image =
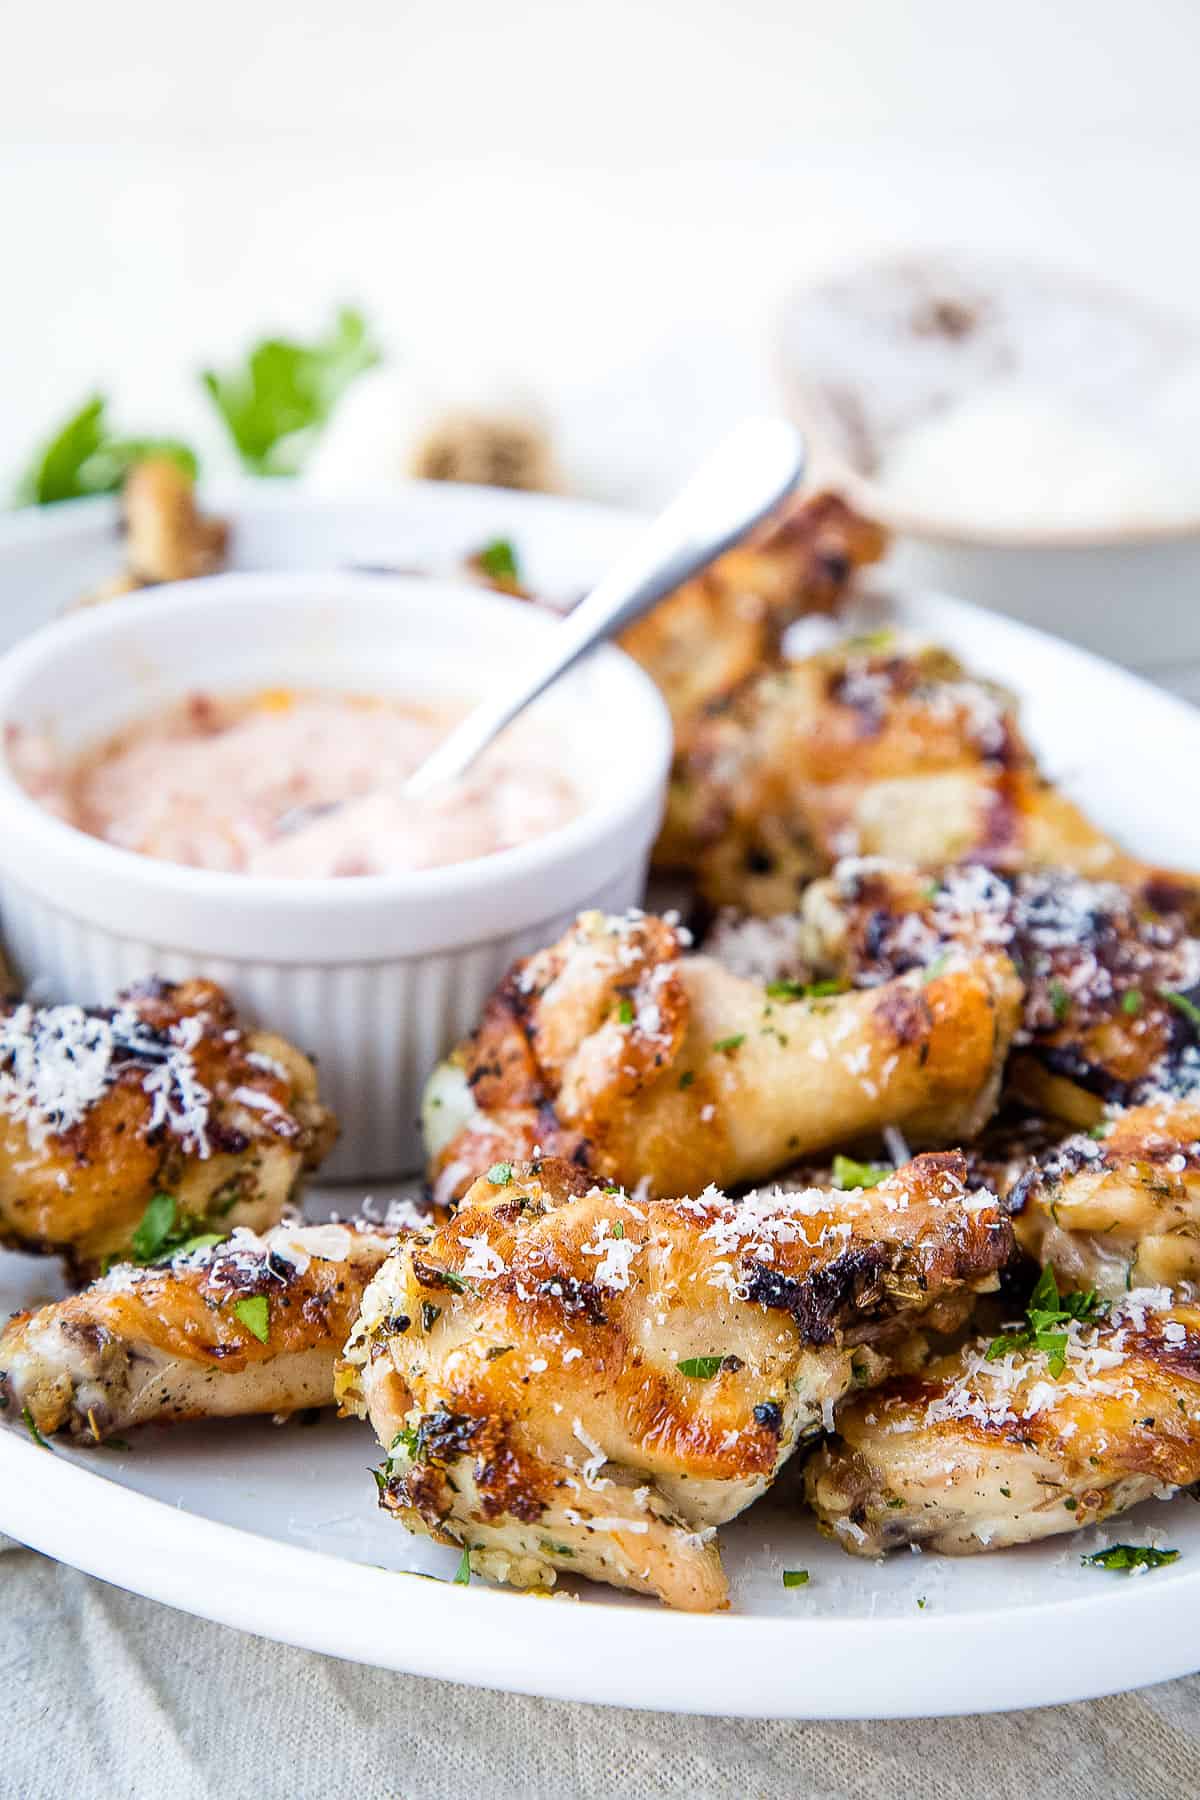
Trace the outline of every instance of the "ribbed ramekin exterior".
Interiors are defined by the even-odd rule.
[[[592,907],[618,912],[641,900],[649,852],[640,852],[634,861],[570,910],[548,916],[515,933],[440,953],[370,962],[299,964],[198,956],[139,938],[133,917],[129,935],[118,935],[26,890],[10,877],[0,876],[0,896],[6,948],[22,980],[35,982],[38,999],[105,1005],[125,986],[152,975],[174,980],[204,975],[220,983],[249,1017],[285,1037],[317,1060],[322,1097],[338,1112],[343,1136],[321,1173],[335,1179],[379,1180],[418,1170],[423,1163],[417,1114],[424,1082],[440,1057],[477,1024],[484,1001],[513,960],[559,937],[579,911]]]

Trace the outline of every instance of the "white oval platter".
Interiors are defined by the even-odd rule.
[[[1115,1528],[966,1560],[907,1554],[879,1564],[853,1560],[819,1538],[786,1476],[773,1496],[722,1532],[733,1606],[722,1616],[691,1617],[581,1583],[550,1599],[451,1583],[455,1554],[410,1536],[376,1509],[369,1467],[379,1454],[366,1427],[325,1418],[313,1427],[243,1422],[143,1430],[127,1452],[38,1448],[19,1427],[0,1425],[0,1531],[99,1577],[184,1610],[270,1638],[397,1670],[550,1697],[705,1714],[804,1718],[925,1716],[1027,1707],[1092,1697],[1200,1669],[1200,1509],[1188,1497],[1140,1508]],[[1200,712],[1077,649],[951,599],[924,594],[889,597],[891,615],[951,645],[975,668],[1020,693],[1028,732],[1049,771],[1109,827],[1148,858],[1200,868],[1200,825],[1188,799],[1200,760]],[[353,564],[450,570],[492,536],[512,538],[536,590],[565,600],[580,591],[631,532],[630,516],[542,497],[419,485],[351,503],[314,498],[295,488],[271,486],[215,491],[210,501],[233,517],[236,566],[338,568]],[[115,568],[119,555],[112,504],[86,501],[0,520],[0,646],[46,620]],[[1117,1575],[1081,1566],[1080,1553],[1117,1537],[1178,1547],[1181,1560],[1152,1574]],[[47,1263],[0,1252],[0,1316],[58,1291]],[[808,1568],[808,1586],[784,1589],[784,1568]]]

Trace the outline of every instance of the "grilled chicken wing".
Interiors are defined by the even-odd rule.
[[[930,979],[916,974],[868,992],[801,1000],[775,995],[704,957],[681,958],[681,933],[663,919],[641,913],[617,918],[586,913],[558,944],[518,964],[488,1003],[479,1031],[431,1079],[423,1112],[436,1199],[451,1200],[499,1158],[526,1160],[537,1150],[570,1157],[591,1173],[660,1195],[757,1180],[808,1154],[898,1125],[921,1146],[968,1138],[988,1118],[1020,1003],[1021,988],[1008,957],[986,952]]]
[[[1011,1247],[1009,1227],[992,1195],[967,1192],[961,1156],[928,1154],[868,1192],[752,1195],[739,1204],[709,1188],[699,1199],[639,1202],[615,1188],[592,1187],[575,1167],[555,1160],[499,1170],[477,1183],[449,1224],[391,1256],[369,1288],[338,1386],[348,1404],[368,1414],[388,1455],[379,1476],[381,1502],[412,1528],[467,1547],[475,1570],[519,1586],[551,1585],[559,1569],[656,1595],[677,1607],[703,1611],[725,1604],[726,1588],[713,1531],[763,1492],[795,1446],[832,1421],[834,1407],[855,1382],[879,1379],[891,1348],[916,1357],[916,1328],[949,1329],[961,1322],[975,1292],[993,1286]]]
[[[0,1407],[27,1416],[43,1435],[61,1431],[90,1442],[152,1420],[276,1413],[332,1404],[335,1361],[358,1314],[364,1289],[396,1242],[397,1231],[360,1222],[278,1226],[261,1237],[241,1227],[229,1239],[181,1254],[164,1266],[142,1268],[121,1264],[79,1294],[14,1317],[0,1335]]]
[[[1200,1308],[1172,1301],[1168,1291],[1150,1289],[1129,1294],[1106,1321],[1068,1326],[1061,1373],[1051,1352],[1012,1350],[989,1361],[987,1340],[977,1339],[957,1353],[849,1403],[838,1417],[837,1436],[814,1455],[805,1472],[807,1496],[823,1529],[853,1554],[871,1556],[914,1542],[957,1555],[1029,1541],[1091,1525],[1200,1478]]]
[[[110,1010],[8,1003],[0,1012],[0,1241],[23,1249],[63,1254],[78,1274],[93,1272],[105,1259],[127,1254],[150,1200],[167,1195],[175,1240],[217,1223],[222,1231],[240,1223],[260,1230],[277,1222],[304,1169],[315,1167],[337,1134],[333,1116],[319,1101],[313,1065],[278,1036],[245,1030],[225,994],[210,981],[155,983],[127,991]]]
[[[78,604],[93,605],[158,583],[188,579],[217,572],[224,566],[230,530],[226,520],[205,516],[198,507],[192,478],[171,456],[150,456],[134,464],[125,480],[122,492],[122,512],[126,535],[126,565],[124,570],[84,597]]]
[[[729,551],[701,575],[675,592],[622,635],[621,644],[650,674],[667,700],[675,728],[678,753],[683,754],[705,706],[759,670],[778,662],[785,628],[806,613],[832,611],[841,600],[857,567],[879,560],[886,546],[881,528],[858,516],[835,494],[822,493],[791,506],[754,539]]]
[[[802,889],[844,855],[881,855],[933,868],[968,859],[1007,869],[1061,866],[1098,878],[1138,881],[1152,874],[1120,849],[1042,778],[1019,730],[1013,703],[1003,692],[970,677],[950,654],[884,632],[752,677],[697,728],[672,785],[663,845],[677,865],[692,869],[707,902],[765,916],[792,909]],[[1184,883],[1193,905],[1196,886]]]
[[[857,986],[871,986],[944,961],[948,949],[1007,951],[1022,974],[1026,997],[1007,1085],[1025,1103],[1085,1128],[1100,1122],[1106,1105],[1130,1105],[1162,1092],[1185,1093],[1200,1085],[1200,1051],[1192,993],[1200,988],[1200,942],[1190,936],[1184,915],[1153,910],[1141,893],[1057,870],[1002,877],[976,864],[932,878],[908,866],[850,859],[806,893],[796,925],[796,954],[822,973],[832,972]]]
[[[1036,1261],[1053,1268],[1060,1289],[1094,1289],[1105,1298],[1120,1300],[1129,1289],[1155,1285],[1190,1293],[1200,1281],[1200,1099],[1143,1105],[1118,1116],[1102,1140],[1079,1134],[1034,1161],[1013,1185],[1010,1202],[1019,1243]]]

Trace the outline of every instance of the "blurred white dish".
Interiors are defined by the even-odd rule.
[[[455,1553],[411,1536],[376,1509],[368,1467],[378,1452],[365,1426],[328,1420],[313,1430],[248,1423],[183,1426],[142,1435],[130,1455],[35,1447],[20,1428],[0,1427],[0,1529],[110,1581],[243,1630],[381,1666],[552,1697],[721,1715],[810,1718],[934,1715],[1055,1704],[1179,1675],[1200,1666],[1200,1510],[1186,1499],[1141,1507],[1108,1530],[967,1560],[905,1555],[879,1565],[847,1557],[795,1511],[789,1484],[721,1532],[734,1606],[726,1616],[671,1615],[647,1602],[580,1585],[581,1604],[451,1583]],[[1022,694],[1030,737],[1056,779],[1131,845],[1155,860],[1200,865],[1200,831],[1168,800],[1164,773],[1200,757],[1200,718],[1190,708],[1073,649],[951,600],[920,594],[897,602],[899,622],[946,642],[972,664]],[[233,512],[235,559],[308,565],[426,560],[447,568],[495,534],[515,541],[534,587],[565,594],[583,590],[628,540],[636,521],[597,508],[513,494],[408,487],[385,501],[330,505],[276,486],[214,497]],[[0,618],[32,624],[113,566],[113,509],[89,503],[0,525]],[[1140,1578],[1081,1568],[1078,1556],[1105,1536],[1144,1543],[1152,1535],[1183,1552],[1179,1563]],[[44,1298],[55,1282],[45,1262],[0,1252],[0,1312]],[[783,1569],[808,1568],[809,1585],[785,1590]],[[312,1196],[313,1213],[347,1201],[337,1190]],[[406,1579],[401,1570],[437,1575],[439,1582]],[[1112,744],[1112,720],[1122,721],[1119,753]]]
[[[650,848],[660,822],[671,744],[669,717],[656,689],[629,658],[609,647],[594,654],[530,710],[581,803],[578,815],[554,830],[475,861],[342,879],[286,879],[190,867],[121,849],[72,827],[29,796],[0,757],[0,895],[5,941],[17,971],[50,999],[106,1004],[125,985],[149,975],[219,980],[241,1006],[317,1059],[323,1096],[339,1114],[343,1134],[326,1170],[334,1176],[393,1176],[421,1166],[416,1122],[422,1083],[440,1056],[475,1024],[485,998],[516,957],[555,938],[581,909],[622,910],[642,897]],[[229,574],[134,595],[59,621],[10,650],[0,662],[0,734],[47,732],[67,758],[201,690],[231,697],[270,687],[470,704],[504,680],[515,681],[558,624],[545,610],[467,587],[412,576]]]

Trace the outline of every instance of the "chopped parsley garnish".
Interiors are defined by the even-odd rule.
[[[418,1456],[418,1432],[416,1428],[411,1426],[405,1426],[394,1436],[389,1451],[389,1461],[394,1458],[398,1450],[402,1450],[410,1460],[416,1460]]]
[[[233,1312],[243,1326],[256,1338],[264,1344],[268,1342],[270,1334],[269,1305],[266,1295],[256,1295],[241,1298],[234,1303]]]
[[[453,1578],[453,1583],[457,1585],[469,1585],[471,1578],[470,1550],[464,1547],[458,1568]]]
[[[468,1291],[468,1285],[465,1279],[455,1272],[444,1269],[438,1272],[442,1281],[452,1292],[461,1293]]]
[[[499,1345],[490,1347],[487,1352],[487,1360],[491,1362],[511,1352],[513,1345]]]
[[[1048,992],[1051,1005],[1056,1021],[1061,1022],[1065,1019],[1070,1009],[1071,1003],[1070,993],[1061,981],[1056,979],[1049,984]]]
[[[1181,1553],[1176,1549],[1162,1550],[1153,1547],[1129,1544],[1116,1544],[1104,1550],[1081,1556],[1081,1563],[1086,1566],[1100,1567],[1109,1570],[1122,1570],[1127,1571],[1138,1568],[1155,1569],[1174,1562],[1179,1559]]]
[[[246,470],[261,476],[296,475],[348,386],[362,373],[380,362],[381,357],[362,315],[352,308],[341,308],[331,329],[315,342],[304,344],[280,338],[267,338],[254,346],[241,365],[223,372],[203,371],[202,381],[225,424]]]
[[[197,458],[187,446],[175,440],[163,438],[124,438],[111,434],[105,421],[106,399],[96,394],[67,419],[38,451],[19,484],[15,498],[18,505],[44,505],[64,500],[116,492],[134,463],[152,456],[169,456],[193,479],[197,472]]]
[[[834,1156],[832,1171],[833,1186],[840,1191],[873,1188],[895,1171],[888,1165],[860,1162],[841,1154]]]
[[[1121,1009],[1126,1015],[1133,1016],[1141,1012],[1144,1002],[1144,998],[1140,990],[1130,989],[1124,992],[1121,999]]]
[[[678,1086],[680,1090],[684,1090],[690,1087],[693,1083],[695,1079],[695,1075],[694,1071],[689,1070],[680,1075]]]
[[[491,1184],[501,1186],[509,1185],[513,1181],[514,1175],[512,1164],[507,1162],[496,1162],[488,1169],[487,1179]]]
[[[949,952],[944,952],[935,958],[925,969],[922,976],[922,984],[928,984],[942,975],[949,964],[950,958]]]
[[[421,1317],[423,1331],[428,1333],[441,1314],[442,1309],[431,1302],[422,1302]]]
[[[50,1449],[51,1447],[40,1431],[33,1416],[29,1406],[24,1405],[21,1416],[28,1432],[34,1443],[43,1448]]]
[[[176,1197],[165,1193],[158,1193],[151,1198],[131,1239],[131,1251],[133,1259],[142,1264],[147,1264],[163,1253],[173,1235],[178,1233]]]
[[[541,1540],[541,1548],[548,1553],[571,1558],[575,1555],[575,1551],[568,1546],[548,1540]]]
[[[1112,1120],[1105,1119],[1100,1121],[1089,1130],[1088,1134],[1089,1138],[1098,1141],[1102,1140],[1110,1134],[1112,1129]]]
[[[493,579],[519,583],[521,578],[517,554],[511,541],[503,538],[496,538],[482,547],[477,554],[476,559],[481,570]]]
[[[924,1610],[928,1601],[925,1596],[920,1596],[917,1600],[918,1609]]]
[[[223,1234],[215,1232],[206,1232],[187,1238],[175,1248],[171,1249],[165,1257],[157,1260],[172,1260],[178,1256],[188,1255],[199,1250],[210,1248],[224,1241]]]
[[[830,979],[807,983],[803,983],[789,979],[778,979],[767,984],[766,993],[770,999],[796,1000],[836,995],[842,991],[843,984],[836,980]]]
[[[999,1360],[1011,1351],[1036,1351],[1046,1355],[1050,1375],[1057,1380],[1064,1370],[1070,1322],[1091,1323],[1105,1316],[1108,1304],[1100,1299],[1094,1289],[1060,1296],[1052,1267],[1046,1267],[1036,1283],[1027,1308],[1025,1328],[998,1336],[989,1345],[986,1354],[988,1360]]]
[[[783,1570],[782,1580],[785,1588],[793,1588],[808,1585],[810,1578],[808,1569]]]
[[[715,1052],[726,1053],[736,1050],[745,1042],[746,1033],[739,1033],[714,1041],[712,1047]]]
[[[623,1025],[632,1025],[636,1016],[632,1002],[624,997],[618,1004],[618,1020]]]
[[[624,1239],[625,1233],[625,1228],[622,1221],[617,1221],[612,1227],[611,1236],[615,1239]]]
[[[686,1377],[699,1379],[708,1379],[716,1375],[721,1369],[725,1361],[724,1354],[693,1357],[676,1363],[676,1367]]]
[[[1157,991],[1160,997],[1178,1010],[1188,1021],[1194,1029],[1200,1030],[1200,1008],[1188,996],[1176,991],[1162,988]]]

